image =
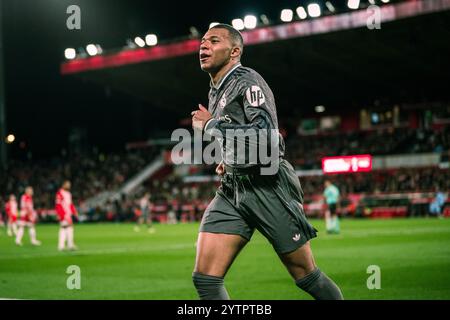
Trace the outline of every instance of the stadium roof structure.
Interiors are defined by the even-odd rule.
[[[351,110],[354,106],[372,102],[384,94],[402,101],[412,94],[420,96],[446,93],[450,77],[450,0],[416,0],[381,6],[381,29],[369,29],[367,22],[373,22],[374,10],[365,9],[308,20],[263,27],[242,32],[246,46],[242,63],[253,68],[263,75],[275,93],[278,107],[286,110],[303,107],[312,108],[318,104]],[[198,58],[199,39],[189,39],[171,43],[161,44],[151,48],[123,49],[88,58],[80,58],[62,63],[60,72],[64,75],[76,75],[98,84],[108,86],[149,102],[154,106],[185,115],[200,103],[206,104],[209,81],[208,76],[200,70]]]

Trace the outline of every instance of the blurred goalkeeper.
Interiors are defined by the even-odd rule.
[[[55,208],[60,224],[58,244],[58,250],[62,251],[66,249],[66,242],[67,244],[67,249],[72,250],[76,250],[77,248],[74,242],[74,232],[73,221],[72,216],[77,216],[78,214],[74,205],[72,201],[72,195],[70,191],[71,187],[71,182],[67,180],[63,182],[63,183],[61,188],[57,191],[56,195]]]
[[[243,50],[243,42],[242,35],[230,25],[220,24],[209,29],[202,39],[199,52],[201,69],[209,74],[211,79],[208,110],[200,104],[198,110],[192,111],[192,121],[194,129],[201,130],[207,135],[216,137],[222,146],[222,162],[215,171],[221,176],[221,185],[205,212],[201,224],[198,237],[196,262],[193,274],[193,281],[200,299],[227,300],[229,296],[224,286],[224,277],[240,251],[251,238],[255,229],[259,230],[270,242],[297,285],[316,299],[334,300],[343,299],[340,289],[315,264],[309,241],[316,236],[316,230],[308,223],[303,210],[303,192],[298,178],[292,166],[284,158],[284,143],[278,129],[275,101],[271,90],[265,81],[257,72],[241,65],[240,60]],[[250,161],[243,164],[235,160],[245,153],[255,157],[254,146],[244,141],[252,141],[254,135],[259,139],[255,143],[258,148],[267,142],[266,132],[276,133],[275,143],[278,147],[270,159],[275,159],[276,170],[268,172],[260,152],[256,153],[257,161]],[[235,149],[234,139],[228,139],[228,132],[235,133],[240,132],[249,139],[240,139],[246,150]],[[237,139],[239,145],[239,133]]]

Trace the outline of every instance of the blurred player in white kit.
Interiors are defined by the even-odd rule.
[[[7,235],[11,237],[12,236],[16,236],[18,230],[17,230],[18,208],[18,204],[15,195],[11,194],[8,199],[8,200],[5,205],[5,209],[7,216]]]
[[[70,191],[71,187],[71,183],[69,180],[65,180],[63,183],[61,188],[57,191],[56,196],[56,204],[55,208],[60,224],[58,246],[58,250],[61,251],[65,249],[67,241],[67,248],[70,250],[76,250],[77,248],[74,242],[74,232],[72,216],[77,216],[78,214],[74,205],[72,201],[72,195]]]
[[[37,221],[37,214],[34,209],[33,200],[33,189],[30,185],[25,188],[25,193],[21,196],[20,205],[20,216],[19,227],[17,231],[16,240],[16,245],[22,246],[22,240],[24,233],[25,226],[29,228],[29,233],[32,246],[33,245],[38,246],[42,243],[36,239],[36,232],[35,225]]]

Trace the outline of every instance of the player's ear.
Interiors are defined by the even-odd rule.
[[[233,47],[231,51],[231,55],[229,56],[234,59],[239,58],[239,57],[241,54],[241,49],[237,46],[235,47]]]

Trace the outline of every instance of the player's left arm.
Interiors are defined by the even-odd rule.
[[[77,212],[76,208],[73,203],[70,205],[70,208],[71,212],[74,216],[78,217],[78,210]]]

